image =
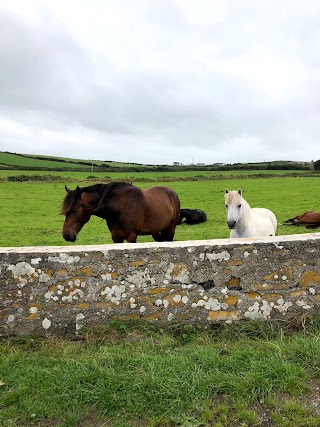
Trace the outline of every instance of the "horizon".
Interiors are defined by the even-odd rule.
[[[286,160],[278,160],[245,162],[239,162],[227,163],[221,162],[207,163],[203,162],[191,163],[183,163],[176,161],[171,162],[173,163],[159,164],[142,163],[125,161],[105,160],[92,158],[74,157],[68,157],[57,155],[51,155],[35,153],[20,153],[8,151],[0,151],[0,153],[5,153],[14,155],[18,155],[28,157],[34,157],[32,156],[40,157],[61,159],[86,161],[89,163],[95,162],[133,164],[137,165],[154,166],[210,166],[226,165],[245,164],[252,164],[275,163],[296,163],[298,164],[311,163],[317,160],[306,161]],[[174,164],[178,162],[180,164]]]

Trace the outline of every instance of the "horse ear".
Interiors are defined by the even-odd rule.
[[[67,193],[70,191],[66,185],[65,184],[65,189]]]
[[[238,193],[241,197],[242,194],[242,191],[239,187],[238,192]]]
[[[77,186],[76,189],[76,193],[79,198],[81,195],[81,190],[79,186]]]

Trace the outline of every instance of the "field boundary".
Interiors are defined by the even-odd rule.
[[[161,323],[174,321],[178,322],[207,324],[251,320],[267,320],[276,319],[287,320],[318,309],[320,302],[320,232],[306,235],[294,235],[263,238],[207,240],[195,241],[85,246],[1,248],[1,260],[0,299],[2,303],[0,312],[2,336],[35,334],[76,335],[83,328],[107,323],[112,320],[143,320]]]

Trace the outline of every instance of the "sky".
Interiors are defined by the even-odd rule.
[[[307,161],[320,159],[320,0],[85,0],[0,0],[0,150],[18,153],[148,164],[232,163],[282,160]]]

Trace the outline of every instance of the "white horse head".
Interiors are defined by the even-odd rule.
[[[247,201],[243,198],[241,188],[236,191],[232,191],[226,190],[225,195],[225,203],[227,215],[227,224],[230,230],[230,238],[247,237],[274,236],[277,228],[277,221],[273,212],[268,209],[262,208],[251,208]]]
[[[226,188],[225,195],[225,203],[227,215],[227,224],[230,230],[231,229],[235,229],[237,224],[237,223],[241,217],[243,208],[243,203],[244,199],[242,197],[242,191],[239,187],[238,191],[230,191]]]

